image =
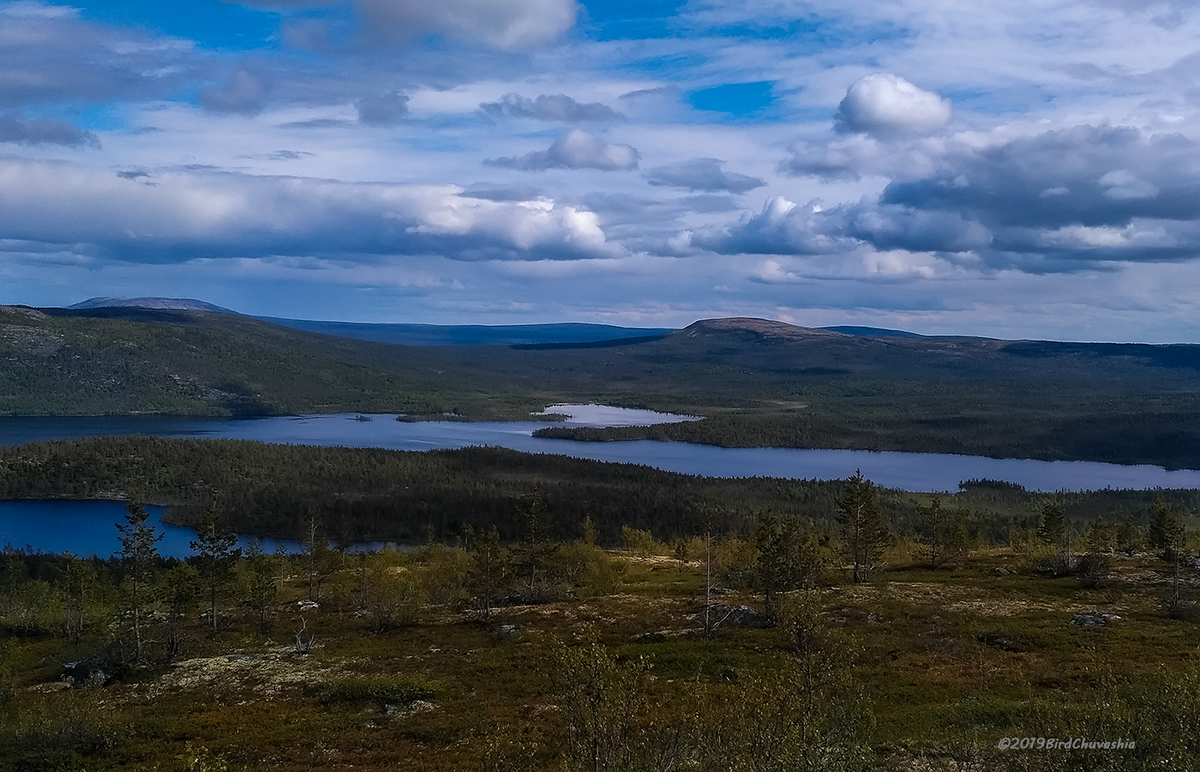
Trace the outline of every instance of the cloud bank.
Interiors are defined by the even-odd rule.
[[[189,171],[113,173],[71,165],[0,159],[0,233],[17,242],[60,246],[107,259],[151,263],[173,263],[199,258],[240,257],[438,254],[456,260],[584,259],[619,256],[623,250],[609,243],[595,213],[545,198],[520,201],[499,201],[467,196],[455,186],[346,183],[319,179]]]

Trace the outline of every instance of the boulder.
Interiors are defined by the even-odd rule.
[[[64,664],[60,680],[66,683],[73,688],[81,688],[85,687],[98,688],[107,685],[112,679],[112,675],[105,670],[100,663],[92,661],[77,661]]]
[[[1073,615],[1070,624],[1085,627],[1106,627],[1121,619],[1119,616],[1110,614],[1088,614],[1081,613]]]

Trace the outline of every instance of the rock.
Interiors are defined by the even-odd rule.
[[[296,608],[295,610],[301,612],[310,612],[319,610],[319,603],[305,599],[301,599],[295,604]]]
[[[710,609],[710,618],[715,625],[722,626],[741,627],[756,624],[761,620],[762,615],[756,610],[747,606],[728,606],[717,604],[713,604]]]
[[[727,595],[735,593],[735,590],[725,587],[714,587],[709,591],[714,595]]]
[[[1085,627],[1106,627],[1121,619],[1119,616],[1108,614],[1084,614],[1080,613],[1073,616],[1070,622],[1073,625]]]
[[[67,683],[71,688],[81,688],[86,687],[97,688],[105,686],[112,678],[97,662],[83,661],[64,663],[60,681]]]
[[[993,570],[993,575],[998,576],[1005,576],[1009,575],[1013,573],[1012,571],[1004,567],[998,567]]]
[[[384,715],[390,717],[405,717],[435,709],[435,704],[422,700],[416,700],[404,708],[385,703],[382,708]]]
[[[519,628],[515,625],[509,624],[501,625],[496,629],[496,635],[502,638],[511,636],[516,634],[519,632]]]

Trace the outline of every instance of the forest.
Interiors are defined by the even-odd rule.
[[[133,436],[45,442],[0,449],[0,499],[132,499],[169,506],[168,521],[194,526],[205,511],[215,508],[242,534],[300,539],[312,514],[320,517],[336,540],[422,543],[430,538],[449,542],[462,536],[466,528],[497,528],[502,539],[516,539],[521,504],[536,492],[546,501],[548,533],[556,539],[571,537],[586,516],[596,524],[598,544],[618,546],[623,526],[646,530],[663,540],[692,536],[711,526],[720,532],[745,532],[765,517],[786,515],[802,521],[808,529],[828,535],[833,527],[840,482],[810,480],[711,478],[666,472],[638,465],[599,462],[489,448],[421,452],[284,445],[230,440],[167,439]],[[1042,506],[1056,501],[1072,521],[1083,525],[1095,519],[1145,529],[1150,503],[1160,496],[1184,513],[1200,512],[1200,490],[1031,493],[1017,486],[985,480],[967,480],[955,494],[943,496],[945,506],[961,513],[973,540],[982,546],[1008,546],[1034,529]],[[920,510],[931,500],[929,495],[882,489],[890,532],[897,539],[915,537]]]
[[[992,480],[966,481],[955,496],[914,496],[881,490],[859,475],[831,483],[690,478],[641,468],[479,449],[425,455],[219,442],[112,438],[9,448],[3,457],[5,495],[170,495],[193,511],[192,555],[182,560],[158,556],[156,531],[137,499],[115,525],[122,549],[111,558],[41,555],[8,547],[0,557],[0,770],[303,770],[364,769],[661,772],[684,769],[732,772],[802,770],[1191,770],[1200,751],[1193,728],[1200,716],[1194,515],[1198,491],[1147,491],[1045,496]],[[423,544],[403,551],[352,553],[336,535],[338,509],[306,508],[299,518],[300,555],[237,549],[233,529],[244,529],[238,502],[286,508],[283,482],[357,499],[388,486],[413,490],[404,513],[425,495],[431,507],[404,527],[428,529]],[[1011,737],[1082,738],[1101,747],[1047,752],[1003,744]],[[689,517],[657,510],[671,500],[685,502]],[[981,523],[1008,522],[1003,539]],[[431,518],[443,506],[461,519]],[[260,490],[276,474],[281,486]]]

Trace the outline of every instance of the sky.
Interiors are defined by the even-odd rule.
[[[82,0],[69,4],[0,0],[0,303],[59,307],[94,296],[188,296],[258,315],[371,322],[506,324],[572,321],[679,327],[701,318],[753,315],[812,326],[848,324],[995,337],[1200,343],[1200,9],[1185,0],[1016,0],[990,4],[961,0],[228,0]]]

